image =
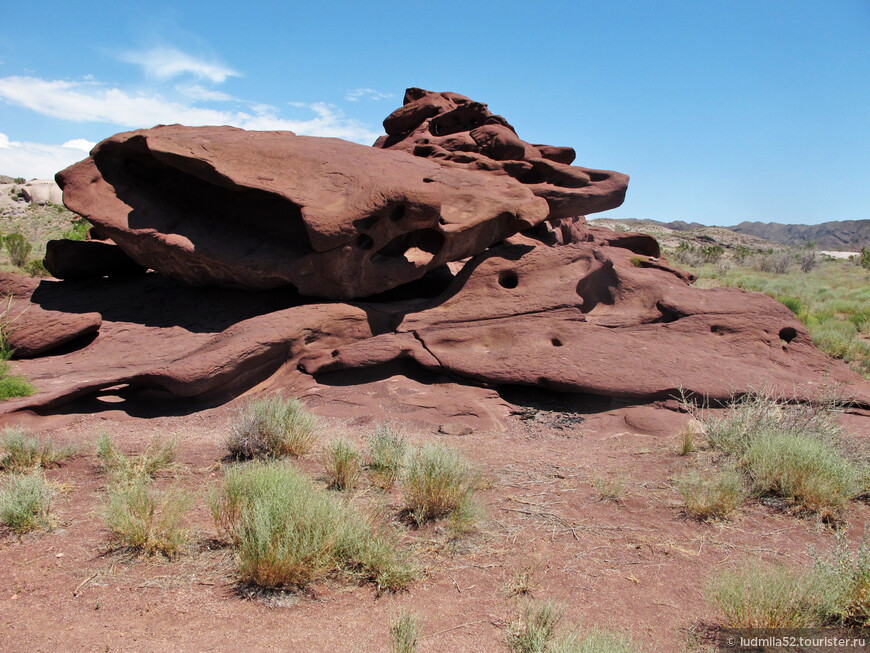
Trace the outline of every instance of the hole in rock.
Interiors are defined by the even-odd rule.
[[[580,298],[581,311],[585,314],[591,312],[598,304],[609,305],[614,305],[614,290],[619,286],[619,279],[612,266],[607,265],[597,269],[580,279],[576,287],[576,292]]]
[[[516,288],[518,285],[518,276],[516,272],[512,270],[508,270],[500,273],[498,279],[499,285],[505,288],[510,289]]]
[[[405,205],[397,205],[392,211],[390,215],[390,219],[394,222],[398,222],[405,216],[406,210]]]
[[[779,332],[779,336],[782,341],[789,343],[797,336],[797,332],[795,328],[791,327],[783,327]]]
[[[339,350],[337,349],[333,349],[331,353],[331,357],[334,358],[338,357],[339,353]]]
[[[402,258],[407,262],[420,266],[428,264],[441,250],[444,244],[444,234],[434,229],[422,229],[403,234],[395,238],[377,252],[371,259],[373,263],[381,263],[391,260]]]
[[[674,307],[666,305],[660,301],[656,303],[656,308],[661,312],[661,317],[654,321],[660,323],[670,323],[686,316]]]
[[[431,178],[427,177],[425,178],[423,178],[423,182],[426,183],[433,183],[435,180]]]
[[[712,325],[710,329],[712,333],[719,335],[724,335],[730,331],[727,327],[720,325]]]
[[[562,341],[558,338],[552,338],[551,340],[551,344],[556,347],[560,347],[564,345],[563,344]]]
[[[371,237],[366,234],[361,234],[356,238],[356,243],[357,247],[363,250],[369,250],[373,247],[374,243]]]

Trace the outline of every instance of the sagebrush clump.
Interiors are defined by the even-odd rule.
[[[470,503],[479,479],[470,464],[462,455],[440,443],[428,443],[409,454],[402,481],[404,495],[404,505],[408,513],[418,524],[441,517],[466,511]]]
[[[19,534],[40,528],[48,528],[49,524],[48,517],[54,491],[46,482],[40,472],[26,474],[15,473],[6,475],[5,479],[0,480],[0,523],[4,524]]]
[[[244,582],[267,588],[300,588],[319,578],[342,571],[373,582],[381,589],[397,590],[408,585],[416,575],[415,567],[388,531],[375,528],[348,505],[315,484],[301,471],[282,461],[247,463],[226,468],[223,482],[211,499],[211,507],[217,530],[237,548],[239,574]]]
[[[276,396],[251,401],[242,408],[230,428],[230,435],[227,442],[227,447],[231,455],[237,458],[296,456],[304,455],[312,448],[316,439],[316,418],[296,399],[287,400]]]

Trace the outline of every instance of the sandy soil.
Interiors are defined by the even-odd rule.
[[[649,651],[702,651],[694,635],[716,621],[717,614],[704,598],[705,579],[725,566],[756,558],[808,564],[810,546],[826,551],[834,542],[834,531],[816,519],[791,516],[775,506],[746,503],[729,522],[706,524],[687,518],[670,479],[693,461],[677,454],[678,432],[686,416],[658,406],[621,408],[585,414],[531,409],[506,418],[506,430],[447,436],[435,424],[393,417],[413,442],[437,440],[458,448],[476,463],[489,482],[478,498],[485,512],[476,531],[452,543],[439,525],[408,531],[404,543],[416,551],[427,574],[402,593],[378,596],[372,586],[349,586],[336,580],[319,582],[306,593],[254,593],[235,582],[232,552],[217,545],[205,498],[208,490],[219,482],[224,439],[235,408],[230,405],[178,417],[133,418],[107,404],[102,412],[25,420],[57,441],[80,443],[82,454],[45,474],[58,488],[52,530],[19,537],[0,532],[0,651],[387,651],[389,624],[401,606],[410,608],[424,620],[420,651],[506,651],[506,629],[527,597],[508,598],[504,586],[516,571],[531,565],[536,584],[531,600],[553,599],[567,606],[566,619],[628,631]],[[135,557],[108,549],[108,536],[101,514],[106,481],[94,457],[93,442],[99,431],[109,431],[124,452],[138,452],[156,433],[178,437],[178,469],[159,478],[161,484],[179,483],[198,495],[189,523],[195,537],[176,561]],[[361,442],[375,420],[362,414],[352,418],[322,417],[319,426],[323,441],[340,432]],[[398,508],[398,490],[384,498],[363,482],[354,499],[360,504],[385,501],[394,513]],[[855,504],[846,519],[853,534],[860,534],[870,514],[867,504]],[[619,500],[602,500],[595,483],[613,479],[624,488]],[[323,474],[315,453],[299,462],[314,475]],[[850,423],[854,433],[867,435],[865,420]]]

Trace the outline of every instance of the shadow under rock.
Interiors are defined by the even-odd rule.
[[[157,327],[178,326],[195,333],[218,333],[238,322],[260,315],[311,302],[313,298],[302,298],[293,288],[259,291],[186,286],[154,273],[149,273],[141,276],[118,278],[105,278],[77,281],[43,280],[32,295],[31,301],[44,309],[72,313],[99,312],[106,321],[133,323]]]

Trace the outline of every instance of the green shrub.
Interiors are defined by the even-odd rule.
[[[328,445],[324,457],[324,462],[331,487],[340,490],[347,490],[353,488],[359,475],[360,469],[360,454],[350,441],[343,438],[335,438]]]
[[[243,582],[270,588],[304,587],[313,580],[343,569],[375,582],[379,588],[395,590],[405,586],[415,577],[416,570],[387,532],[375,532],[365,520],[324,490],[317,487],[301,472],[282,461],[227,467],[222,487],[211,497],[211,509],[219,534],[226,536],[237,547],[239,571]]]
[[[84,217],[77,217],[73,222],[70,229],[61,234],[60,238],[63,239],[78,241],[83,241],[87,239],[88,233],[91,225]],[[59,213],[64,207],[58,207]]]
[[[316,436],[315,432],[316,418],[296,399],[287,400],[276,396],[255,400],[244,406],[231,426],[231,432],[227,442],[227,447],[231,455],[237,458],[295,456],[303,455],[309,451],[315,442]]]
[[[406,440],[385,424],[378,426],[369,438],[368,455],[368,467],[371,473],[373,483],[383,489],[391,488],[402,471],[407,450]]]
[[[27,471],[37,467],[45,468],[50,467],[77,454],[77,447],[70,445],[57,449],[51,440],[43,440],[30,436],[22,429],[14,427],[7,427],[0,438],[0,447],[2,451],[0,458],[0,468],[6,471],[15,472]]]
[[[409,514],[418,524],[447,515],[465,510],[470,501],[477,484],[477,479],[467,460],[455,451],[439,443],[429,443],[410,454],[402,481],[404,494],[404,505]]]
[[[0,401],[16,397],[29,396],[35,392],[35,388],[23,376],[11,374],[11,366],[9,362],[13,352],[7,345],[6,333],[10,320],[8,316],[11,296],[7,300],[6,309],[0,321]]]
[[[17,232],[5,236],[4,241],[7,252],[13,265],[20,268],[24,267],[33,248],[32,244],[28,242],[22,234]]]
[[[781,565],[762,563],[756,561],[737,568],[729,568],[712,577],[707,586],[707,597],[720,609],[725,619],[724,626],[734,628],[800,628],[823,626],[836,608],[838,589],[828,584],[826,578],[812,570],[794,569]]]
[[[866,247],[862,247],[857,260],[858,265],[865,269],[870,269],[870,248]]]
[[[54,492],[39,472],[31,474],[8,474],[0,487],[0,522],[8,526],[17,533],[24,533],[39,528],[48,528],[48,513],[51,506],[51,499]]]
[[[742,501],[744,494],[743,477],[738,471],[731,469],[720,472],[707,473],[702,475],[695,471],[691,471],[675,480],[676,486],[683,498],[686,511],[689,515],[705,520],[726,518]]]
[[[131,478],[117,478],[107,486],[107,503],[105,513],[105,520],[113,541],[118,545],[150,556],[159,552],[170,558],[174,557],[189,538],[189,532],[180,526],[192,503],[190,495],[178,489],[172,489],[161,492],[154,489],[150,478],[142,474]]]
[[[47,277],[51,275],[45,267],[43,259],[38,258],[30,261],[24,266],[25,271],[32,277]]]
[[[406,609],[402,609],[390,625],[390,649],[391,653],[413,653],[417,651],[421,627],[419,618],[414,613]]]
[[[103,469],[109,472],[115,481],[126,480],[130,481],[142,476],[150,477],[161,471],[170,469],[174,463],[176,452],[176,443],[174,439],[166,441],[159,435],[155,436],[141,454],[129,456],[121,452],[117,447],[109,434],[102,431],[98,436],[96,443],[96,449],[97,457]]]

